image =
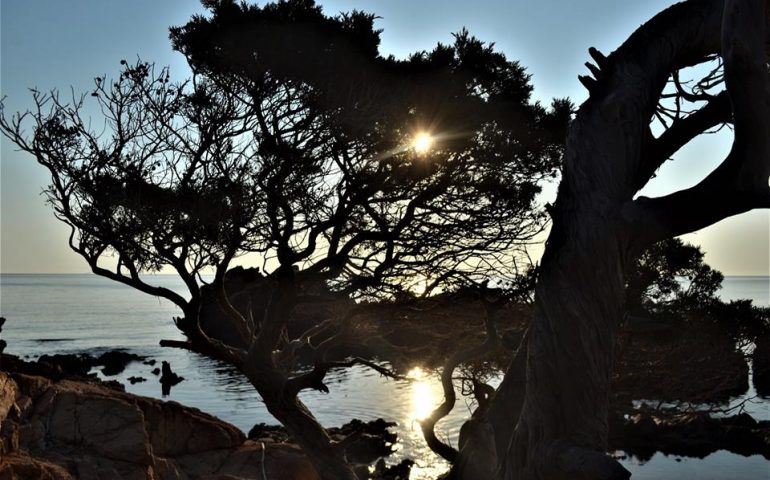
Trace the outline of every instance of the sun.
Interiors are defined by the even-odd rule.
[[[413,147],[416,153],[421,154],[426,154],[430,149],[433,143],[433,137],[429,133],[425,132],[419,132],[415,137],[413,141]]]

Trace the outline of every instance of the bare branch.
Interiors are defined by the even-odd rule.
[[[707,104],[694,112],[680,119],[675,120],[658,138],[653,138],[652,133],[648,134],[648,140],[642,148],[642,160],[638,176],[639,182],[637,189],[641,189],[665,161],[669,159],[680,149],[696,137],[722,123],[731,121],[732,113],[728,93],[724,91],[709,100]]]
[[[444,401],[424,419],[420,423],[423,435],[429,448],[447,461],[454,463],[458,456],[458,451],[440,440],[435,433],[435,424],[449,414],[454,407],[456,400],[456,394],[453,382],[454,371],[460,365],[491,351],[501,343],[497,332],[492,305],[485,305],[487,313],[485,318],[486,338],[483,343],[457,352],[451,356],[444,366],[441,377],[442,388],[444,393]]]
[[[763,0],[740,3],[730,0],[725,3],[725,11],[722,38],[726,83],[734,114],[735,136],[732,148],[726,159],[710,174],[695,186],[666,196],[652,199],[641,197],[624,209],[627,217],[639,225],[639,245],[645,246],[661,239],[694,231],[712,224],[724,218],[758,208],[770,208],[770,188],[767,181],[770,176],[770,138],[767,134],[770,129],[770,80],[768,76],[766,47],[768,36],[766,21],[767,3]]]

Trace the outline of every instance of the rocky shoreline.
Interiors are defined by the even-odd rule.
[[[2,355],[0,376],[0,479],[98,480],[117,479],[183,480],[188,479],[247,479],[280,478],[290,480],[310,480],[318,478],[315,471],[299,449],[275,427],[254,433],[249,438],[236,427],[203,412],[171,401],[163,401],[125,393],[117,382],[103,382],[90,377],[68,378],[60,365],[52,365],[50,357],[41,362],[26,362],[10,355]],[[389,453],[396,436],[387,430],[392,424],[380,420],[368,423],[354,422],[329,432],[338,439],[355,434],[355,440],[346,444],[346,451],[363,471]],[[374,469],[375,478],[408,478],[409,462],[387,469],[381,461]]]
[[[176,403],[128,394],[120,382],[100,380],[92,371],[97,368],[107,377],[122,372],[131,361],[154,367],[157,361],[124,351],[114,350],[99,355],[77,354],[42,355],[37,361],[26,361],[11,355],[0,355],[0,479],[244,479],[280,478],[301,480],[317,478],[316,472],[282,427],[259,424],[246,435],[241,430],[206,413]],[[647,461],[655,452],[701,458],[721,449],[744,455],[760,455],[770,460],[770,421],[756,421],[745,413],[720,419],[703,412],[685,412],[631,407],[632,399],[653,398],[695,402],[722,402],[747,390],[749,378],[746,361],[723,336],[700,326],[676,336],[637,335],[624,344],[615,383],[615,413],[610,420],[610,449]],[[356,420],[328,432],[337,441],[344,441],[348,458],[356,465],[361,478],[386,479],[409,479],[410,460],[388,468],[383,460],[391,454],[397,439],[389,429],[394,425],[383,420],[365,423]],[[439,309],[431,312],[438,320],[426,324],[411,322],[407,316],[395,315],[382,325],[387,351],[399,350],[406,366],[412,358],[433,359],[427,364],[440,364],[442,359],[433,345],[457,336],[434,328],[447,313]],[[767,393],[769,345],[767,336],[760,338],[753,353],[754,383],[760,396]],[[521,329],[509,324],[507,333],[515,340]],[[701,378],[697,385],[686,379]],[[151,373],[160,376],[160,367]]]

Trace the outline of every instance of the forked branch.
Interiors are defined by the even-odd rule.
[[[639,215],[640,245],[649,245],[659,240],[701,229],[727,217],[758,208],[770,208],[770,189],[767,184],[770,173],[770,84],[767,51],[768,29],[767,22],[768,2],[764,0],[726,1],[722,31],[722,53],[725,65],[725,79],[734,117],[735,136],[731,150],[723,162],[701,182],[690,188],[661,197],[652,199],[641,197],[635,201],[633,207],[639,207],[633,215]]]

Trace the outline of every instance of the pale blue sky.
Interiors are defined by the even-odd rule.
[[[493,42],[512,59],[519,59],[533,76],[536,97],[546,102],[553,96],[569,96],[578,104],[587,97],[576,76],[583,72],[589,45],[608,52],[617,47],[635,28],[674,1],[662,0],[631,2],[616,0],[545,0],[538,2],[513,0],[442,1],[436,0],[322,0],[326,13],[360,9],[379,14],[378,27],[383,29],[381,52],[402,57],[412,51],[431,48],[439,41],[450,42],[451,34],[464,26],[480,39]],[[183,79],[188,72],[183,57],[170,49],[167,27],[184,23],[194,13],[203,11],[197,0],[3,0],[0,6],[1,27],[0,88],[9,112],[29,108],[32,103],[27,88],[85,91],[91,87],[93,77],[104,74],[112,77],[118,70],[120,60],[137,58],[170,66],[173,78]],[[0,272],[70,273],[88,271],[84,261],[66,247],[67,228],[57,222],[39,194],[47,179],[46,172],[30,157],[15,151],[4,137],[0,157]],[[684,238],[705,248],[708,262],[728,275],[769,275],[770,215],[767,211],[754,211],[725,221]],[[658,195],[692,185],[707,174],[729,149],[730,136],[728,132],[699,140],[679,154],[676,161],[667,163],[644,194]]]

